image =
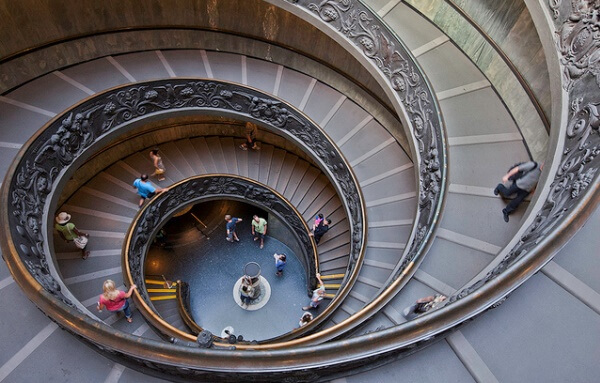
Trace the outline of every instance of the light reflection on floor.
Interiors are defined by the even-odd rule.
[[[189,230],[178,236],[178,242],[186,245],[163,248],[153,247],[146,263],[146,274],[161,274],[172,280],[180,279],[190,284],[190,299],[192,314],[199,325],[216,334],[220,334],[222,329],[227,326],[232,326],[235,330],[236,335],[243,335],[246,340],[264,340],[287,332],[297,327],[299,319],[303,315],[302,307],[308,304],[309,300],[306,291],[305,271],[302,265],[289,248],[272,237],[265,238],[265,247],[261,250],[258,243],[252,240],[250,226],[251,218],[256,209],[251,206],[232,201],[232,211],[244,221],[238,224],[237,230],[240,242],[229,243],[225,239],[226,233],[224,220],[216,222],[213,227],[203,231],[209,235],[210,239],[196,229]],[[243,266],[250,261],[259,263],[264,277],[268,280],[272,288],[272,294],[268,303],[258,311],[246,311],[239,307],[232,298],[233,285],[243,273]],[[282,252],[289,256],[283,277],[275,276],[274,252]]]

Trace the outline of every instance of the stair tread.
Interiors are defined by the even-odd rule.
[[[298,157],[288,152],[285,157],[284,162],[282,166],[277,184],[276,189],[280,194],[284,194],[285,189],[290,178],[295,165],[298,159]]]
[[[231,174],[239,175],[239,170],[236,156],[239,151],[240,150],[236,150],[233,137],[223,137],[219,140],[221,141],[221,146],[226,163],[227,171],[230,175]]]
[[[263,184],[267,184],[268,182],[269,174],[274,148],[272,145],[263,144],[261,147],[260,154],[258,173],[258,181]]]
[[[191,140],[192,145],[195,149],[197,154],[205,168],[208,173],[217,173],[217,169],[208,146],[206,139],[203,137],[198,137]]]
[[[271,167],[269,173],[269,177],[267,183],[267,185],[273,188],[276,188],[277,184],[281,171],[284,161],[286,155],[286,151],[281,149],[275,148],[273,154],[271,161]]]
[[[321,171],[313,166],[310,166],[304,175],[296,190],[290,199],[290,201],[295,207],[298,204],[310,189],[317,178]]]
[[[221,140],[217,137],[207,137],[206,140],[208,147],[209,152],[213,159],[213,162],[218,173],[226,174],[228,173],[227,162],[222,149],[221,144]]]

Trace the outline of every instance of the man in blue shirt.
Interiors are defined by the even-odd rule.
[[[139,206],[141,207],[147,198],[152,198],[156,194],[165,190],[159,187],[154,187],[148,180],[148,174],[142,174],[140,178],[136,179],[133,184],[134,188],[136,188],[137,192],[140,197]]]
[[[276,275],[278,276],[282,276],[285,268],[286,262],[286,255],[282,253],[283,254],[279,254],[275,253],[274,256],[276,269],[277,269]]]
[[[225,220],[227,221],[226,227],[227,231],[227,241],[231,242],[235,241],[239,241],[239,239],[236,233],[236,223],[238,222],[242,222],[242,218],[239,218],[233,217],[229,214],[225,216]]]

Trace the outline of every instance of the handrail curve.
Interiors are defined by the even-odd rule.
[[[413,151],[418,195],[418,207],[409,239],[400,259],[390,276],[382,285],[375,299],[345,320],[314,336],[315,342],[333,338],[363,323],[395,296],[414,274],[433,243],[436,230],[440,223],[448,186],[448,153],[446,132],[439,104],[431,85],[411,52],[379,16],[360,0],[287,0],[289,11],[303,16],[317,26],[323,22],[330,27],[329,34],[345,39],[347,44],[361,54],[365,65],[371,65],[380,76],[383,86],[390,90],[390,96],[404,124]],[[302,342],[307,342],[312,337],[306,337]],[[275,3],[282,3],[277,0],[266,0]]]
[[[538,98],[535,94],[530,85],[521,72],[507,54],[502,50],[497,42],[458,4],[453,0],[444,0],[482,36],[500,57],[502,59],[513,74],[529,98],[547,132],[550,132],[550,122]]]
[[[565,89],[568,93],[570,110],[567,125],[553,130],[553,135],[558,135],[557,140],[563,158],[544,172],[548,183],[540,186],[535,198],[540,200],[542,207],[535,216],[529,232],[497,271],[500,272],[447,304],[414,320],[389,329],[341,341],[335,341],[316,346],[295,348],[290,350],[250,351],[231,351],[187,349],[144,339],[144,349],[129,346],[134,337],[128,334],[114,340],[112,329],[91,319],[66,305],[65,318],[54,319],[67,324],[66,317],[75,325],[80,336],[93,339],[123,360],[139,365],[147,361],[146,367],[158,373],[172,374],[176,376],[219,377],[230,380],[253,377],[258,381],[286,377],[299,381],[314,381],[375,360],[382,360],[413,349],[421,344],[434,341],[450,329],[482,313],[520,285],[544,265],[600,202],[599,162],[600,146],[600,88],[592,83],[598,76],[596,61],[600,54],[600,43],[589,31],[599,27],[597,4],[590,2],[565,12],[564,7],[554,10],[562,17],[560,33],[557,38],[567,79]],[[37,298],[31,287],[25,291],[46,312],[52,312],[53,304],[64,305],[51,290],[52,280],[34,279],[24,262],[12,262],[11,271],[20,285],[33,281],[39,292]],[[15,243],[2,240],[3,256],[12,258],[19,248],[29,257],[36,255],[37,248]],[[12,224],[7,214],[0,215],[3,231]],[[2,199],[8,203],[10,194],[5,183],[2,187]],[[33,230],[32,224],[27,230],[25,221],[21,225],[21,231]],[[548,13],[553,11],[552,4],[546,4]],[[349,4],[350,0],[342,0],[339,4]],[[36,184],[43,191],[46,184]],[[178,367],[183,365],[188,366],[184,371]],[[585,44],[571,44],[574,40]]]
[[[316,243],[309,235],[310,230],[299,211],[282,195],[272,188],[246,177],[228,174],[205,174],[198,176],[193,176],[177,182],[165,188],[164,191],[154,197],[138,212],[126,234],[122,252],[125,281],[127,285],[137,285],[134,296],[137,307],[144,317],[159,331],[169,337],[174,337],[191,342],[196,341],[196,336],[181,330],[162,319],[155,308],[146,289],[144,269],[146,256],[152,244],[152,239],[164,224],[175,214],[188,206],[215,199],[233,199],[256,205],[277,217],[290,231],[298,243],[303,254],[296,255],[303,258],[306,265],[307,283],[312,290],[310,281],[319,272]],[[275,342],[286,337],[279,336],[257,342],[262,343]],[[321,314],[314,319],[315,326],[328,317]],[[291,330],[287,337],[293,337],[298,331]],[[229,345],[216,342],[216,346],[226,347]],[[237,344],[238,349],[244,348],[244,344]]]
[[[189,297],[189,287],[188,283],[178,280],[177,282],[176,293],[178,305],[178,310],[181,317],[184,323],[190,330],[193,334],[197,335],[205,329],[198,325],[191,315],[189,310],[190,304]]]
[[[144,118],[159,116],[171,111],[214,113],[228,114],[257,122],[283,135],[300,146],[323,167],[324,171],[340,195],[351,225],[351,245],[347,276],[342,287],[322,315],[326,316],[332,313],[341,302],[356,279],[364,254],[363,242],[366,237],[366,215],[363,198],[355,177],[346,161],[329,138],[311,121],[293,107],[252,88],[224,81],[178,78],[167,80],[120,86],[86,99],[70,110],[54,118],[25,145],[11,167],[8,178],[13,180],[2,185],[7,206],[7,238],[15,238],[20,243],[15,246],[16,253],[25,258],[27,267],[37,280],[66,304],[75,307],[74,303],[61,292],[61,286],[52,274],[45,256],[45,233],[52,219],[47,211],[55,196],[54,187],[71,165],[91,154],[94,142],[104,140],[122,127],[143,123]],[[309,331],[317,324],[310,324],[297,331],[301,333]]]

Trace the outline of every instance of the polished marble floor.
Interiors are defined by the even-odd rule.
[[[199,325],[217,335],[227,326],[233,326],[236,335],[241,335],[248,340],[262,340],[283,334],[297,327],[299,319],[303,315],[302,307],[309,303],[306,285],[306,277],[303,265],[286,245],[274,238],[267,236],[263,250],[259,248],[259,242],[252,239],[250,224],[252,215],[262,213],[252,206],[237,202],[230,202],[231,214],[244,220],[236,226],[240,242],[230,243],[226,241],[225,220],[218,221],[202,231],[211,238],[194,229],[187,231],[177,236],[186,245],[153,249],[147,260],[147,273],[151,266],[153,272],[163,274],[169,279],[187,281],[190,286],[190,300],[192,315]],[[271,287],[271,296],[267,304],[259,310],[253,311],[243,310],[233,299],[233,286],[243,274],[244,265],[249,262],[257,262],[261,268],[261,275],[267,279]],[[288,257],[285,271],[282,277],[277,277],[273,256],[274,252],[285,253]],[[328,301],[323,301],[321,311]],[[205,222],[211,219],[205,218]]]

